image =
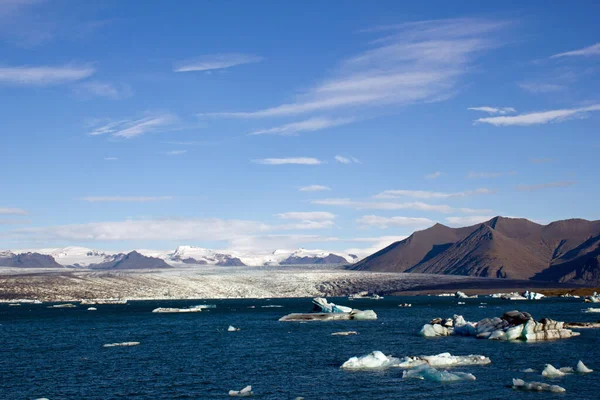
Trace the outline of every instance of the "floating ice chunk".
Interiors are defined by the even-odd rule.
[[[237,328],[231,325],[230,325],[227,330],[229,332],[241,331],[240,330],[240,328]]]
[[[387,356],[380,351],[375,351],[367,355],[360,357],[353,357],[347,360],[340,368],[347,369],[357,370],[374,369],[382,369],[390,367],[395,367],[399,366],[400,361],[398,358]]]
[[[441,325],[437,324],[425,324],[419,333],[419,335],[426,337],[448,336],[451,332],[447,328]]]
[[[593,372],[593,370],[586,367],[584,363],[580,360],[579,360],[576,367],[576,372],[581,373],[589,373]]]
[[[284,306],[280,305],[264,305],[266,306],[261,306],[261,308],[281,308]]]
[[[566,392],[565,389],[557,385],[551,385],[546,383],[536,382],[526,382],[520,379],[513,379],[513,389],[517,389],[527,391],[544,391],[558,393]]]
[[[404,357],[401,361],[399,365],[402,368],[413,368],[422,365],[427,364],[435,368],[444,368],[475,365],[485,365],[491,363],[491,360],[487,357],[480,355],[454,356],[449,353],[442,353],[437,355],[410,357]]]
[[[353,320],[376,320],[377,318],[377,314],[372,310],[366,310],[362,311],[358,310],[353,310],[350,314]]]
[[[467,303],[463,302],[460,301],[456,303],[459,305],[464,305]]]
[[[403,371],[403,379],[418,379],[429,380],[439,382],[448,382],[468,380],[476,380],[475,376],[469,373],[465,373],[459,372],[451,373],[447,371],[440,371],[428,365],[422,365],[410,370]]]
[[[535,371],[535,370],[531,368],[528,368],[524,370],[521,372],[528,373],[534,373]]]
[[[228,392],[229,396],[242,397],[252,396],[254,394],[252,391],[252,386],[249,385],[247,386],[241,390],[237,391],[233,390],[231,390]]]
[[[550,378],[561,377],[565,375],[565,372],[555,368],[555,367],[550,364],[546,364],[544,369],[542,372],[542,376]]]
[[[136,346],[140,344],[140,342],[120,342],[122,343],[117,343],[105,344],[102,346],[107,348],[110,347],[121,347]]]
[[[341,332],[335,332],[330,335],[334,336],[344,336],[355,335],[359,334],[355,331],[345,331]]]
[[[352,308],[344,306],[337,305],[333,303],[328,303],[325,298],[314,298],[312,301],[316,309],[323,313],[347,313],[352,311]]]
[[[585,313],[600,313],[600,308],[588,308],[582,311]]]
[[[508,340],[517,340],[521,338],[523,330],[523,325],[519,325],[509,328],[505,333],[505,339]]]
[[[529,300],[539,300],[545,297],[543,294],[530,291],[526,291],[522,296]]]

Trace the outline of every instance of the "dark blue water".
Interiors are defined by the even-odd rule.
[[[83,305],[73,309],[47,309],[46,305],[0,306],[0,399],[33,399],[41,397],[55,399],[227,399],[229,389],[238,390],[251,383],[257,399],[294,399],[301,396],[307,399],[412,399],[435,398],[503,399],[507,397],[600,399],[600,330],[581,330],[581,337],[552,342],[532,343],[512,343],[457,337],[426,339],[416,335],[422,325],[434,317],[446,317],[458,313],[473,321],[514,309],[531,312],[537,319],[546,316],[563,321],[595,321],[600,315],[580,313],[585,306],[580,300],[560,299],[525,302],[512,302],[487,299],[466,301],[468,305],[458,306],[455,299],[431,297],[398,297],[377,301],[336,299],[332,301],[363,309],[374,309],[379,315],[378,321],[350,321],[298,323],[277,321],[286,313],[311,311],[310,299],[162,301],[134,302],[128,305],[98,305],[98,311],[87,311]],[[455,370],[471,372],[477,377],[477,381],[448,383],[402,379],[402,370],[395,369],[379,372],[347,372],[338,367],[350,357],[367,354],[375,349],[399,357],[407,355],[425,355],[449,352],[456,355],[483,354],[492,358],[492,365],[460,368]],[[520,393],[507,387],[513,377],[559,384],[567,389],[567,394]],[[557,367],[575,366],[579,359],[597,372],[549,380],[538,375],[546,362]],[[159,306],[183,307],[203,303],[217,304],[217,308],[206,312],[189,314],[152,314],[151,310]],[[139,340],[140,346],[103,348],[103,344]],[[360,335],[343,337],[330,336],[333,331],[356,330]],[[412,302],[413,308],[398,308],[398,303]],[[240,332],[226,332],[229,325],[242,328]],[[521,373],[524,368],[535,368],[538,374]],[[277,304],[284,308],[260,308]],[[485,309],[478,307],[482,301],[488,303]]]

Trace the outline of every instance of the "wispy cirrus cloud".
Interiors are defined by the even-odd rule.
[[[92,129],[88,134],[92,136],[105,135],[109,135],[113,137],[129,139],[149,133],[153,133],[163,131],[172,131],[178,129],[178,124],[179,120],[175,115],[168,113],[146,113],[145,117],[130,119],[126,119],[113,121],[99,120],[93,121],[92,125]]]
[[[367,226],[373,226],[384,229],[391,227],[410,227],[414,229],[428,227],[436,223],[428,218],[420,218],[399,216],[389,217],[385,217],[373,215],[366,215],[357,219],[357,221],[360,225]]]
[[[472,179],[477,179],[496,178],[506,176],[511,176],[516,175],[516,171],[500,172],[477,172],[471,171],[467,176],[467,178]]]
[[[521,191],[535,191],[553,188],[561,188],[573,186],[577,183],[573,181],[555,181],[557,182],[552,182],[537,184],[522,184],[516,186],[516,190]]]
[[[403,105],[447,99],[454,94],[461,77],[466,74],[478,55],[498,45],[498,41],[490,37],[494,33],[500,31],[507,23],[480,19],[448,19],[444,20],[424,21],[397,25],[385,31],[385,37],[377,30],[379,37],[372,41],[369,49],[342,61],[332,75],[293,102],[253,111],[205,113],[199,115],[204,116],[239,118],[263,118],[291,116],[310,113],[347,111],[360,107],[363,112],[368,108]]]
[[[116,157],[104,157],[104,160],[107,161],[116,161],[119,159]]]
[[[66,66],[11,66],[0,66],[0,84],[8,85],[31,86],[46,86],[70,83],[90,77],[95,73],[95,69],[89,66],[64,65]]]
[[[271,135],[292,136],[304,132],[313,132],[350,123],[354,121],[354,118],[338,118],[317,117],[298,122],[294,122],[271,128],[258,130],[249,133],[249,135]]]
[[[493,190],[485,188],[478,188],[478,189],[459,192],[440,192],[416,190],[387,190],[373,196],[373,198],[380,199],[392,199],[402,197],[410,197],[418,199],[442,199],[462,197],[477,195],[486,195],[496,193]]]
[[[443,172],[438,171],[428,174],[425,175],[424,178],[427,179],[431,180],[439,178],[442,174],[442,173]]]
[[[570,119],[579,118],[584,118],[591,112],[600,111],[600,104],[590,106],[570,109],[563,109],[539,112],[530,113],[513,116],[504,116],[481,118],[476,120],[475,123],[484,123],[496,126],[527,126],[551,123],[562,122]]]
[[[140,203],[171,200],[175,198],[172,196],[87,196],[79,199],[88,202],[129,202]]]
[[[485,209],[455,208],[448,205],[440,204],[432,204],[421,202],[384,202],[362,201],[357,201],[346,198],[330,198],[310,201],[312,204],[347,207],[353,208],[357,210],[364,210],[368,209],[377,210],[407,210],[425,211],[445,213],[460,212],[470,214],[487,213],[492,211]]]
[[[600,42],[587,47],[580,49],[565,52],[556,54],[550,57],[551,58],[571,57],[576,56],[596,56],[600,55]]]
[[[299,191],[308,192],[327,191],[331,191],[331,188],[328,187],[323,185],[308,185],[310,186],[305,186],[298,189]]]
[[[346,156],[336,155],[334,158],[335,161],[342,164],[361,164],[361,162],[360,160],[356,158],[351,156],[347,157]]]
[[[475,216],[459,216],[447,217],[446,220],[450,225],[455,226],[468,226],[477,224],[485,222],[490,220],[495,217],[491,215],[479,215]]]
[[[325,163],[325,162],[316,158],[308,157],[293,157],[289,158],[269,158],[253,160],[254,163],[266,165],[319,165]]]
[[[259,62],[263,60],[263,58],[257,55],[237,53],[225,53],[221,54],[205,55],[190,60],[179,62],[174,66],[174,72],[210,71],[224,69],[240,65]]]
[[[133,91],[130,85],[124,84],[117,84],[108,82],[94,81],[84,82],[76,85],[73,89],[75,95],[84,99],[95,97],[101,97],[116,100],[124,99],[133,96]]]
[[[315,220],[313,221],[322,220],[330,220],[335,219],[336,215],[332,213],[328,212],[320,211],[313,211],[311,212],[289,212],[277,214],[274,215],[280,219],[305,220]]]
[[[185,150],[173,150],[165,152],[165,155],[170,156],[177,156],[186,154],[189,151]]]
[[[515,113],[516,111],[514,108],[510,107],[496,107],[483,106],[479,107],[470,107],[466,109],[468,110],[485,112],[492,115],[497,114],[502,115],[511,113]]]
[[[27,211],[24,211],[26,210],[20,208],[16,208],[0,207],[0,215],[28,215]]]
[[[552,93],[561,91],[566,89],[566,86],[561,84],[540,82],[524,82],[519,84],[519,86],[521,89],[531,93],[538,94]]]

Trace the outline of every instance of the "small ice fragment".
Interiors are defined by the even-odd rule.
[[[460,301],[456,303],[459,305],[464,305],[467,303],[463,302],[460,302]]]
[[[534,373],[535,371],[535,370],[531,368],[528,368],[524,370],[521,372],[528,373]]]
[[[556,368],[550,364],[546,364],[544,369],[542,372],[542,376],[550,378],[561,377],[565,375],[565,373]]]
[[[546,383],[536,382],[526,382],[520,379],[513,379],[513,389],[517,389],[527,391],[544,391],[558,393],[566,392],[565,389],[557,385],[551,385]]]
[[[360,357],[353,357],[347,360],[340,368],[347,369],[361,370],[368,369],[381,369],[391,367],[395,367],[399,365],[400,361],[398,358],[391,357],[386,355],[380,351],[375,351],[367,355]]]
[[[233,396],[242,397],[252,396],[254,394],[252,391],[252,386],[249,385],[247,386],[241,390],[237,391],[233,390],[231,390],[228,392],[229,396]]]
[[[344,336],[355,335],[359,334],[355,331],[345,331],[341,332],[335,332],[330,335],[334,336]]]
[[[560,371],[564,373],[573,373],[574,371],[575,370],[571,367],[563,367],[559,368]]]
[[[98,309],[94,307],[90,307],[86,309],[89,311],[95,311]]]
[[[227,330],[229,332],[240,331],[240,328],[237,328],[231,325],[230,325]]]
[[[104,344],[103,347],[122,347],[135,346],[140,344],[140,342],[121,342],[123,343],[118,343]]]
[[[576,367],[576,372],[581,373],[589,373],[593,372],[593,370],[586,367],[584,363],[580,360],[579,360]]]
[[[439,324],[425,324],[419,333],[419,335],[426,337],[448,336],[450,334],[449,329]]]
[[[350,313],[352,319],[357,320],[376,320],[377,318],[377,314],[372,310],[366,310],[362,311],[358,310],[352,310]]]
[[[458,372],[452,373],[445,371],[440,371],[428,365],[421,365],[413,369],[404,371],[403,374],[403,379],[416,379],[429,380],[439,382],[449,382],[469,380],[476,380],[475,376],[469,373]]]

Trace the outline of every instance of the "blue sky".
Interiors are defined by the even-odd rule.
[[[35,248],[74,245],[121,250],[136,248],[168,249],[180,244],[251,251],[301,247],[366,253],[436,222],[452,226],[470,225],[498,215],[524,217],[543,223],[571,217],[597,219],[600,101],[600,37],[597,25],[598,2],[506,2],[494,6],[477,1],[450,5],[443,1],[408,4],[394,1],[330,3],[310,2],[181,2],[175,7],[168,2],[2,0],[0,4],[0,141],[1,147],[0,248]]]

